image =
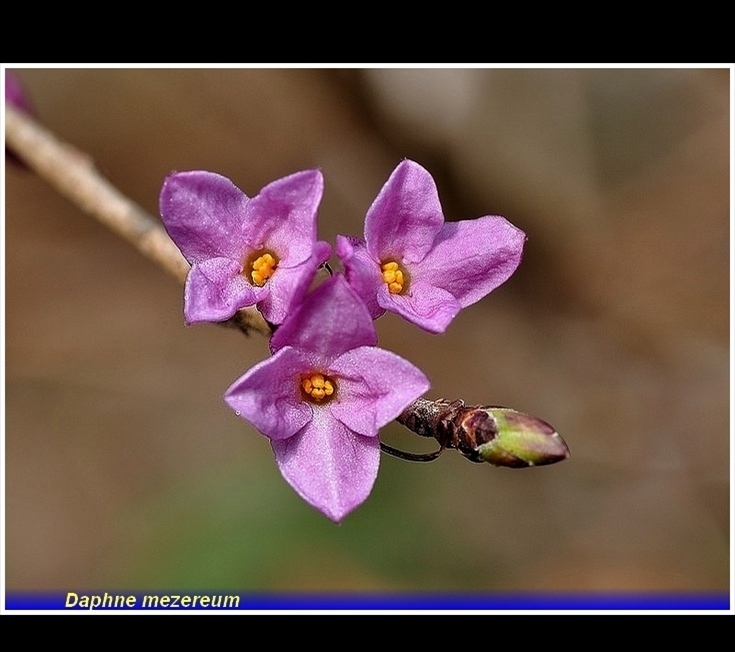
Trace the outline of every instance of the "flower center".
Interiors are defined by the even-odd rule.
[[[388,287],[389,292],[395,294],[400,294],[407,283],[406,275],[397,262],[393,261],[382,263],[381,268],[383,278]]]
[[[303,394],[306,399],[314,403],[320,404],[329,401],[334,395],[336,387],[335,380],[320,373],[310,373],[301,378],[300,386]]]
[[[272,253],[265,251],[256,253],[254,259],[252,256],[246,265],[246,270],[249,274],[249,279],[253,285],[262,287],[273,274],[277,267],[279,261]]]

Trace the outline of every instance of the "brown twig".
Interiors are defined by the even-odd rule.
[[[93,160],[89,155],[62,141],[35,120],[6,103],[5,144],[18,158],[68,200],[125,239],[183,285],[190,266],[158,220],[124,195],[101,175]],[[263,335],[270,335],[270,328],[257,310],[246,307],[225,324],[236,327],[245,333],[256,332]]]

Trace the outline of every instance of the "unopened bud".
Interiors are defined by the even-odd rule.
[[[397,420],[418,435],[435,438],[440,445],[439,450],[429,454],[411,454],[396,450],[381,443],[381,448],[392,455],[415,461],[429,461],[435,459],[446,449],[455,449],[468,459],[478,463],[487,462],[495,466],[522,468],[553,464],[569,457],[569,450],[567,444],[551,425],[539,418],[510,408],[495,406],[466,406],[463,400],[448,401],[444,399],[432,400],[419,398],[406,408]]]
[[[515,468],[538,466],[556,463],[569,457],[569,450],[566,443],[550,424],[536,417],[509,408],[495,407],[481,407],[466,411],[459,427],[467,434],[463,453],[475,461],[488,462],[493,465]],[[467,449],[469,441],[472,443],[472,456]]]

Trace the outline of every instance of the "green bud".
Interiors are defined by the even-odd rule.
[[[509,408],[495,407],[480,407],[465,411],[460,426],[466,435],[464,454],[475,461],[486,462],[496,466],[519,468],[553,464],[569,457],[569,450],[567,444],[551,425],[536,417]],[[466,443],[472,441],[471,454],[466,448]]]

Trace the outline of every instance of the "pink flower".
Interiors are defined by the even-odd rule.
[[[283,476],[301,497],[332,520],[338,522],[367,499],[376,479],[380,454],[378,430],[394,419],[412,402],[429,389],[429,381],[422,372],[401,357],[375,346],[377,338],[372,319],[361,301],[349,287],[343,276],[338,275],[329,279],[308,295],[297,311],[282,324],[271,339],[272,356],[249,370],[226,391],[225,400],[237,414],[250,422],[264,435],[270,438],[276,461]]]
[[[211,172],[197,171],[173,173],[165,180],[160,197],[160,212],[166,229],[192,267],[185,283],[184,312],[187,323],[227,321],[239,309],[255,304],[268,322],[280,325],[292,308],[297,306],[310,284],[317,267],[328,259],[331,249],[329,245],[316,239],[316,220],[323,189],[323,180],[320,170],[306,170],[277,180],[264,187],[256,197],[249,198],[227,178]]]
[[[461,309],[475,303],[507,280],[519,265],[526,235],[501,216],[488,216],[456,222],[445,222],[435,183],[429,172],[413,161],[404,160],[395,169],[368,211],[365,221],[364,240],[338,235],[336,250],[343,263],[349,283],[366,304],[373,318],[379,317],[387,310],[397,313],[409,321],[432,333],[443,332]]]

